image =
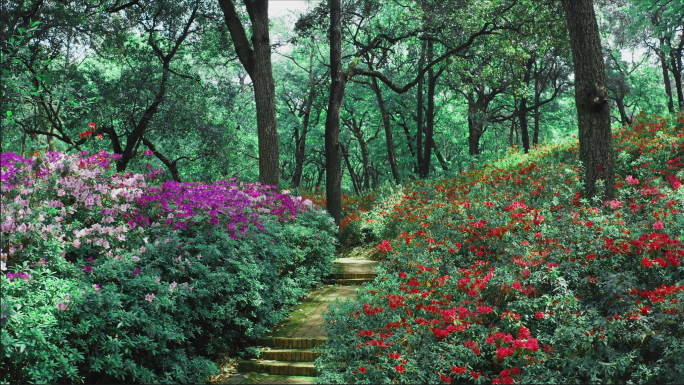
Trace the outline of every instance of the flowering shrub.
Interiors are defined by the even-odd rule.
[[[238,349],[250,343],[271,326],[283,320],[290,307],[331,270],[335,232],[328,217],[307,201],[274,192],[269,187],[222,181],[211,185],[166,183],[153,187],[160,172],[156,169],[145,175],[113,173],[112,163],[117,157],[101,151],[98,155],[50,153],[27,160],[10,153],[1,155],[2,204],[1,285],[3,368],[1,383],[36,382],[81,382],[199,383],[217,370],[211,360],[219,350]]]
[[[453,179],[412,185],[386,217],[400,230],[392,237],[375,243],[384,257],[378,276],[355,301],[335,304],[326,319],[329,338],[317,363],[320,383],[679,383],[684,382],[684,270],[684,189],[680,188],[684,177],[684,134],[673,127],[670,121],[641,115],[632,129],[616,132],[615,143],[617,155],[617,198],[605,203],[582,198],[576,143],[543,147],[515,162],[504,160]]]
[[[343,240],[348,245],[353,245],[371,242],[378,240],[390,238],[396,235],[398,228],[397,216],[393,209],[399,205],[405,193],[405,187],[384,186],[358,198],[344,197],[345,203],[345,217],[340,224],[340,228]]]

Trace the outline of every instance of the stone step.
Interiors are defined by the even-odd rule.
[[[321,353],[317,353],[312,350],[308,349],[272,349],[270,350],[262,350],[259,358],[265,360],[288,361],[313,362]]]
[[[359,286],[363,284],[363,283],[372,282],[374,281],[374,278],[361,278],[357,279],[330,279],[323,281],[327,284],[335,285],[354,286]]]
[[[258,346],[276,348],[282,348],[309,349],[321,346],[325,344],[328,338],[312,338],[314,339],[306,338],[296,338],[268,337],[258,339]]]
[[[259,360],[246,360],[240,362],[238,366],[238,372],[248,372],[267,373],[273,375],[307,376],[316,377],[316,369],[313,363],[307,362],[270,362]]]
[[[355,273],[339,272],[335,272],[328,277],[331,279],[369,279],[367,278],[374,279],[377,275],[377,273]]]

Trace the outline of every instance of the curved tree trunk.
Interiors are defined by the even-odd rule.
[[[572,51],[575,77],[575,95],[578,117],[580,154],[585,170],[584,180],[585,184],[585,195],[588,200],[592,198],[597,194],[596,183],[601,178],[605,183],[604,201],[615,199],[615,181],[610,112],[608,101],[606,76],[599,32],[592,0],[563,0]]]

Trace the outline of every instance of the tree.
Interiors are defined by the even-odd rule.
[[[280,175],[279,145],[276,121],[275,86],[272,72],[271,57],[271,49],[269,35],[268,0],[244,0],[251,24],[252,38],[251,36],[252,45],[248,41],[246,32],[239,16],[233,0],[218,0],[225,17],[225,21],[231,35],[239,60],[249,75],[254,85],[254,94],[257,112],[257,121],[259,156],[259,178],[261,183],[278,187]]]
[[[615,185],[614,158],[612,148],[612,136],[610,122],[610,111],[608,100],[606,74],[604,66],[600,37],[592,0],[563,0],[563,7],[565,11],[573,58],[575,81],[575,100],[578,116],[580,157],[584,167],[584,173],[585,195],[587,199],[593,198],[597,193],[596,183],[598,179],[602,179],[605,183],[604,201],[611,200],[615,197]]]
[[[332,81],[330,87],[329,101],[325,125],[326,185],[327,209],[335,221],[339,225],[342,219],[341,178],[341,150],[339,141],[340,127],[340,118],[346,83],[348,79],[347,74],[343,71],[341,55],[342,50],[341,11],[341,0],[330,0],[330,60]]]

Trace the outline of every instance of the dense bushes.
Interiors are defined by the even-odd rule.
[[[2,368],[2,382],[99,383],[124,382],[151,383],[200,383],[217,370],[212,361],[218,351],[242,348],[283,318],[295,303],[330,270],[334,251],[334,232],[330,217],[303,200],[274,192],[268,187],[221,181],[211,185],[168,182],[156,188],[150,187],[159,171],[145,175],[112,173],[112,156],[102,153],[89,157],[51,153],[28,160],[9,154],[2,154]]]
[[[616,134],[615,145],[618,156],[618,198],[604,205],[581,198],[580,168],[576,161],[577,144],[539,148],[517,164],[489,166],[453,181],[411,186],[401,202],[379,219],[395,223],[400,230],[393,239],[378,242],[378,249],[386,255],[377,279],[357,301],[337,304],[326,318],[329,340],[317,362],[321,383],[681,383],[684,379],[684,249],[683,181],[684,133],[674,130],[670,122],[641,115],[635,125]],[[561,158],[572,159],[572,165],[548,160]]]

